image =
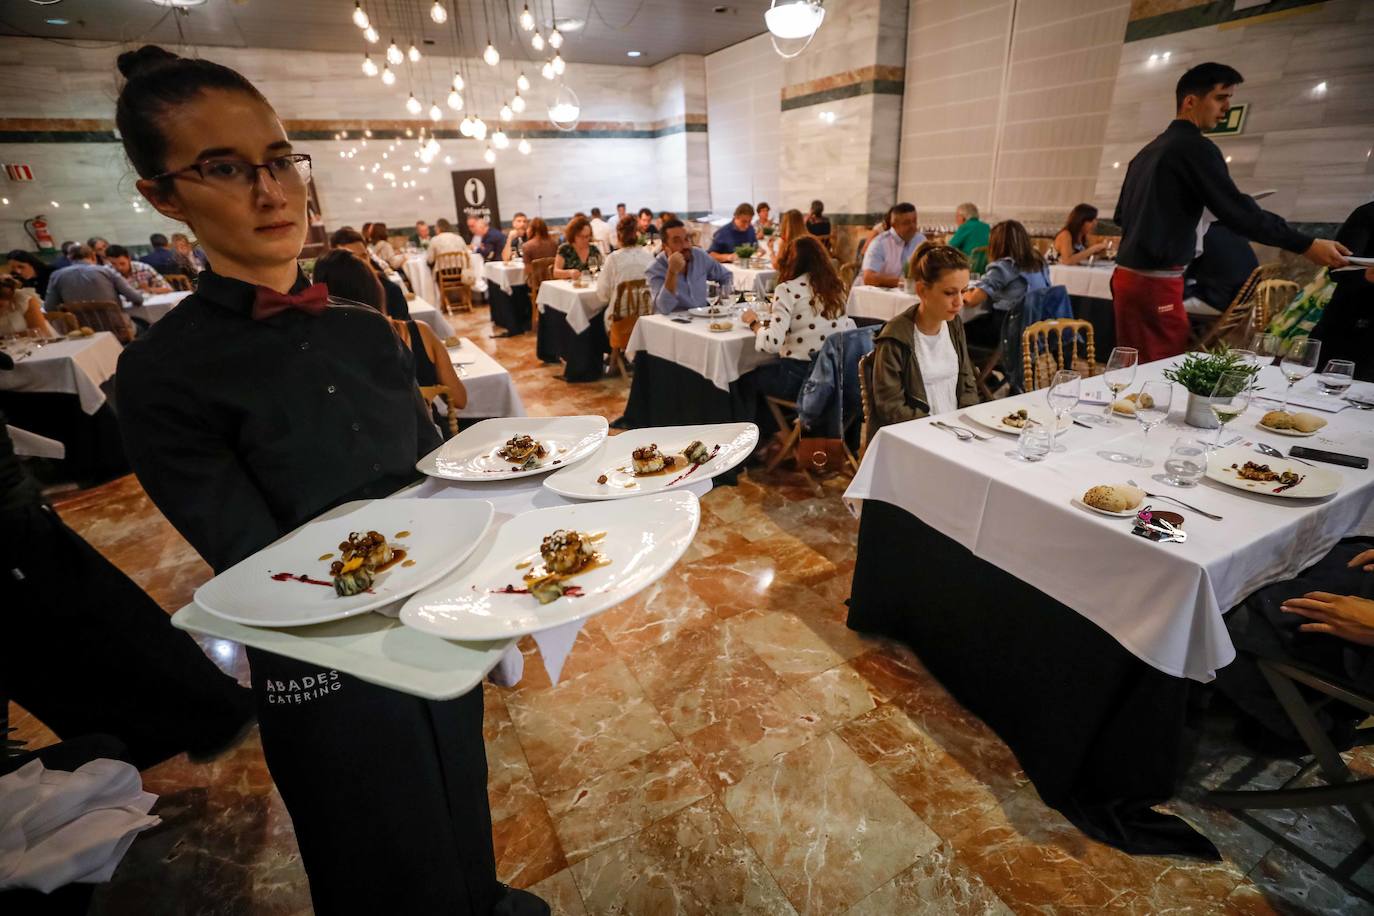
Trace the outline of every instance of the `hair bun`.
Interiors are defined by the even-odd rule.
[[[155,69],[181,59],[179,56],[157,45],[146,45],[136,50],[122,53],[117,59],[117,66],[121,74],[128,80]]]

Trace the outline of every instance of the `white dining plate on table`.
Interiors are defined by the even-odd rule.
[[[1321,430],[1315,430],[1311,432],[1305,432],[1295,429],[1278,429],[1263,425],[1262,423],[1256,423],[1256,427],[1264,432],[1282,436],[1299,437],[1306,437],[1315,435]]]
[[[432,635],[455,640],[488,640],[514,637],[585,618],[623,603],[667,574],[689,546],[700,522],[698,497],[689,491],[680,490],[614,502],[585,503],[531,511],[505,521],[483,547],[471,555],[463,565],[423,592],[410,597],[399,614],[403,623]],[[542,539],[560,529],[603,535],[594,545],[606,563],[570,578],[566,584],[582,588],[581,596],[564,595],[545,605],[529,593],[505,593],[505,587],[524,588],[522,563],[539,564]]]
[[[759,429],[754,423],[737,423],[645,428],[629,431],[607,438],[592,456],[572,467],[561,469],[545,479],[544,486],[556,493],[573,499],[600,500],[620,499],[664,491],[706,480],[731,470],[751,454],[759,439]],[[694,441],[700,441],[714,455],[701,466],[685,465],[653,476],[637,476],[632,473],[631,453],[636,449],[654,443],[665,456],[673,455],[681,459],[681,451]],[[605,483],[598,482],[604,475]]]
[[[415,467],[430,477],[466,481],[508,480],[555,470],[586,457],[607,438],[608,421],[602,416],[570,416],[547,418],[502,418],[483,420],[464,430],[421,459]],[[497,452],[515,435],[528,435],[544,446],[547,454],[536,467],[522,470],[519,465],[500,456]]]
[[[236,623],[267,627],[295,627],[343,619],[400,600],[433,583],[463,561],[481,541],[491,523],[494,509],[487,500],[426,500],[397,498],[350,502],[306,524],[214,577],[195,591],[194,602],[208,612]],[[405,557],[379,574],[370,590],[351,596],[336,595],[329,572],[330,563],[339,556],[339,544],[353,532],[382,534],[394,548],[405,549]],[[299,581],[301,575],[316,582]]]
[[[1098,514],[1116,518],[1131,518],[1137,515],[1145,501],[1143,500],[1134,507],[1129,509],[1117,512],[1103,509],[1092,506],[1082,501],[1081,497],[1075,497],[1071,499],[1071,503],[1076,506]]]
[[[706,306],[704,307],[694,307],[687,310],[690,315],[701,318],[729,318],[732,313],[732,309],[728,306]]]
[[[1206,476],[1211,480],[1233,487],[1262,495],[1302,499],[1322,498],[1337,493],[1343,482],[1342,476],[1335,470],[1307,465],[1289,459],[1270,457],[1244,447],[1231,447],[1212,452],[1208,457]],[[1231,465],[1243,466],[1247,462],[1268,466],[1275,473],[1291,471],[1303,478],[1297,485],[1275,492],[1281,485],[1276,481],[1256,481],[1242,478]]]
[[[993,401],[966,408],[963,413],[976,423],[993,430],[1019,436],[1021,428],[1004,423],[1005,416],[1021,409],[1026,409],[1030,418],[1043,425],[1050,425],[1054,420],[1053,414],[1044,405],[1009,404],[1005,401]],[[1058,421],[1057,431],[1061,433],[1071,429],[1073,422],[1073,417],[1067,414]]]

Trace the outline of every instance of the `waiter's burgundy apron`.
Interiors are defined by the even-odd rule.
[[[1177,356],[1187,351],[1190,337],[1190,324],[1182,302],[1184,285],[1183,274],[1162,276],[1142,273],[1117,265],[1111,279],[1117,345],[1137,348],[1140,363]]]

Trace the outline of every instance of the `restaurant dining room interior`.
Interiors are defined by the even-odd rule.
[[[0,544],[0,912],[7,914],[539,914],[653,916],[676,914],[1374,913],[1374,125],[1374,4],[1365,0],[2,0],[0,11]]]

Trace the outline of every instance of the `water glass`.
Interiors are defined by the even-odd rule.
[[[1120,393],[1130,386],[1134,380],[1139,360],[1138,350],[1130,347],[1115,347],[1112,351],[1103,371],[1102,380],[1110,390],[1110,398],[1102,415],[1085,415],[1079,418],[1088,422],[1109,426],[1118,424],[1112,417],[1114,402],[1120,397]]]
[[[1197,485],[1205,474],[1206,466],[1206,445],[1195,438],[1179,437],[1173,444],[1163,466],[1165,472],[1161,479],[1168,484],[1179,487],[1192,487]]]
[[[1354,362],[1349,360],[1333,359],[1328,362],[1323,372],[1317,376],[1319,389],[1323,395],[1341,396],[1349,389],[1353,382],[1353,377],[1355,366]]]
[[[1292,389],[1296,383],[1314,372],[1319,362],[1321,341],[1307,337],[1293,340],[1289,343],[1287,351],[1283,355],[1279,366],[1287,382],[1281,410],[1287,412]]]
[[[1012,456],[1028,462],[1038,462],[1051,452],[1053,445],[1052,429],[1048,426],[1028,419],[1020,432],[1016,451],[1008,454]]]
[[[1144,430],[1140,452],[1135,461],[1131,462],[1134,466],[1144,468],[1153,464],[1145,455],[1149,432],[1157,425],[1167,419],[1171,406],[1173,387],[1169,382],[1149,381],[1142,386],[1141,395],[1137,401],[1136,418]]]

